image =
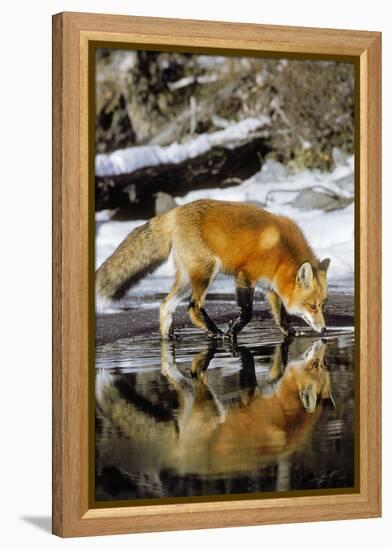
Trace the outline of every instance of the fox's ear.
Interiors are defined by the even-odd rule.
[[[307,287],[311,286],[311,285],[313,281],[313,272],[311,264],[308,262],[304,262],[299,268],[297,272],[296,280],[300,283]]]
[[[329,267],[331,261],[330,258],[327,258],[323,260],[319,263],[319,270],[325,272],[326,274]]]

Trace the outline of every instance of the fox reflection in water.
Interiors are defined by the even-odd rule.
[[[183,478],[194,476],[201,481],[198,489],[192,489],[191,494],[215,494],[219,492],[212,481],[235,479],[245,476],[251,476],[269,466],[277,468],[274,487],[268,490],[290,490],[289,473],[290,456],[305,445],[325,406],[334,407],[330,386],[330,376],[325,363],[326,341],[316,340],[304,353],[288,360],[289,341],[276,347],[270,364],[268,391],[260,390],[257,383],[253,354],[247,347],[237,346],[232,352],[240,361],[239,383],[240,391],[224,405],[208,380],[208,367],[217,351],[216,345],[196,354],[191,363],[191,377],[182,374],[176,363],[172,344],[163,341],[161,345],[161,373],[171,389],[171,408],[126,389],[119,376],[103,372],[97,375],[96,401],[101,432],[117,431],[121,444],[109,450],[114,466],[109,466],[107,460],[99,460],[101,448],[97,445],[97,482],[98,492],[109,493],[117,495],[130,494],[140,498],[171,495],[161,480],[170,471]],[[187,496],[188,492],[185,487],[180,496]],[[205,488],[205,482],[212,482],[212,486]]]

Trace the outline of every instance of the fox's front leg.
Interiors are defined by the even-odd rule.
[[[238,346],[236,349],[236,353],[240,356],[241,368],[239,375],[240,399],[241,404],[247,407],[254,399],[260,395],[259,389],[257,383],[254,356],[250,350],[243,346]]]
[[[238,333],[251,321],[253,313],[254,284],[250,282],[246,275],[241,272],[236,276],[236,294],[237,304],[240,309],[240,315],[229,323],[229,328],[227,332],[228,336],[235,338]]]
[[[285,308],[277,294],[273,290],[269,290],[266,296],[272,312],[273,317],[280,331],[286,336],[294,336],[296,333],[292,326],[291,326],[289,322],[289,318]]]
[[[272,382],[276,382],[282,377],[287,366],[288,360],[288,354],[290,345],[293,340],[287,336],[284,341],[275,348],[272,359],[272,364],[269,370],[269,377]]]
[[[217,350],[217,342],[212,340],[213,344],[205,351],[200,352],[193,357],[191,368],[191,377],[202,377],[206,371]]]

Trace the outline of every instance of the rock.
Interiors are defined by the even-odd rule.
[[[337,147],[333,147],[332,150],[332,157],[335,165],[338,165],[345,164],[349,156],[349,155]]]
[[[257,174],[256,179],[256,183],[268,183],[272,182],[279,181],[286,179],[289,173],[289,169],[282,164],[272,159],[269,159],[263,164],[261,172]]]
[[[316,191],[310,188],[301,190],[292,202],[291,205],[296,208],[305,210],[314,209],[319,209],[327,212],[328,211],[344,208],[353,202],[353,197],[342,197],[324,192]]]
[[[96,211],[107,209],[120,209],[127,219],[149,218],[155,215],[155,195],[159,192],[163,192],[171,196],[182,196],[193,190],[217,187],[222,185],[227,180],[240,182],[252,176],[259,171],[261,159],[270,151],[270,144],[268,139],[258,137],[233,148],[217,146],[202,154],[179,163],[161,164],[142,168],[134,172],[111,176],[95,176],[95,205]]]
[[[336,180],[335,179],[335,184],[339,186],[341,190],[341,192],[345,195],[349,195],[353,196],[354,194],[354,176],[352,175],[348,175],[343,177]]]
[[[176,207],[177,204],[174,198],[170,194],[160,191],[155,194],[155,216],[166,212]]]

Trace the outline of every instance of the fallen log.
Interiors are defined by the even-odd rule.
[[[258,137],[234,148],[220,147],[214,147],[207,152],[194,158],[187,159],[181,163],[175,164],[163,164],[140,169],[132,173],[110,176],[95,176],[95,207],[96,211],[104,209],[118,209],[120,216],[128,219],[149,218],[155,214],[155,194],[160,191],[167,193],[172,196],[182,196],[193,190],[217,187],[229,186],[247,179],[260,170],[265,155],[271,151],[270,142],[266,137]]]

